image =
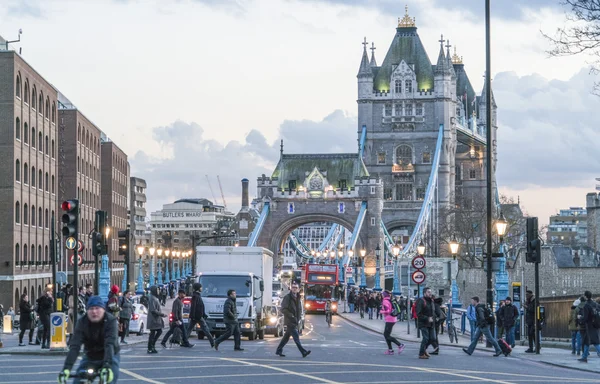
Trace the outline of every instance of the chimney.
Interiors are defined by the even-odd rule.
[[[243,178],[245,179],[242,179],[242,200],[241,209],[245,209],[249,208],[249,196],[248,191],[249,185],[249,181],[247,178]]]
[[[581,261],[580,257],[577,251],[576,250],[573,258],[573,262],[575,266],[576,267],[580,267]]]

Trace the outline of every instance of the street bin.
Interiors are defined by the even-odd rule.
[[[66,339],[66,334],[65,329],[66,317],[63,312],[55,312],[50,315],[50,324],[51,328],[50,341],[50,350],[63,350],[67,348]]]
[[[3,318],[3,333],[8,334],[12,334],[12,316],[10,315],[5,315]]]

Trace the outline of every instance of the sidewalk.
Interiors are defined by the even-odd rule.
[[[542,347],[540,355],[525,353],[527,340],[518,341],[510,356],[520,359],[525,359],[561,367],[586,371],[596,373],[600,373],[600,359],[595,352],[591,352],[588,358],[589,363],[581,363],[576,360],[579,356],[571,355],[569,343],[553,342],[542,342]],[[383,334],[385,323],[381,320],[369,320],[367,315],[363,320],[358,313],[342,313],[338,312],[338,316],[354,324],[366,329]],[[410,322],[410,335],[408,332],[407,321],[397,322],[394,327],[392,335],[405,342],[406,341],[420,343],[414,321]],[[468,334],[462,335],[458,329],[458,343],[450,343],[447,332],[438,336],[438,340],[440,347],[440,352],[442,355],[444,347],[449,347],[460,348],[467,347],[470,343],[470,337]],[[490,353],[494,350],[486,348],[484,343],[478,343],[476,351],[485,351]],[[568,350],[563,349],[566,343]]]
[[[15,329],[12,334],[4,334],[0,335],[4,346],[0,348],[0,355],[6,354],[25,355],[66,355],[67,351],[56,350],[52,351],[48,349],[41,349],[41,345],[34,345],[18,346],[18,338],[19,330]],[[142,336],[131,334],[126,338],[127,344],[121,344],[122,349],[129,346],[143,343],[147,343],[149,331],[146,330],[146,333]],[[166,305],[162,307],[162,312],[166,314],[170,313],[174,299],[167,299]],[[23,338],[26,343],[28,342],[29,332],[27,331]],[[35,331],[34,333],[34,340],[35,338]]]

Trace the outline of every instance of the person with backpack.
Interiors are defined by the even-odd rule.
[[[405,347],[406,346],[391,335],[394,326],[397,321],[397,316],[400,310],[399,303],[394,299],[392,300],[389,291],[383,291],[382,296],[382,305],[381,314],[384,316],[385,326],[383,335],[389,349],[384,353],[387,355],[393,355],[394,351],[392,346],[392,342],[393,343],[398,346],[398,353],[401,354]]]
[[[582,334],[582,338],[583,352],[580,359],[578,361],[586,363],[589,353],[590,345],[594,345],[596,349],[598,357],[600,357],[600,337],[599,333],[600,329],[600,308],[596,302],[592,300],[592,293],[586,290],[584,294],[585,302],[582,313],[581,312],[577,315],[581,324],[585,324],[585,330]]]
[[[121,309],[119,305],[119,288],[117,285],[113,285],[111,288],[110,292],[108,294],[108,299],[107,303],[106,308],[115,318],[119,319],[119,313]]]
[[[475,309],[476,313],[476,328],[474,337],[468,347],[462,349],[467,355],[472,355],[476,347],[479,338],[483,333],[487,340],[495,349],[494,357],[500,356],[503,352],[498,343],[491,333],[490,327],[494,325],[494,315],[490,307],[484,304],[479,302],[479,296],[475,296],[471,298],[472,305]]]

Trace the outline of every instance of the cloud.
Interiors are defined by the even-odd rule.
[[[6,8],[5,15],[12,17],[25,17],[42,18],[43,14],[42,10],[40,6],[40,2],[36,0],[17,0],[13,1],[9,1]]]
[[[583,69],[568,81],[548,80],[538,75],[519,76],[512,72],[499,73],[494,79],[493,86],[498,109],[498,174],[499,184],[512,189],[525,189],[531,187],[590,187],[600,168],[600,158],[597,153],[597,144],[600,140],[600,116],[594,112],[600,107],[600,99],[590,93],[593,82],[588,69]]]
[[[152,138],[164,150],[164,154],[155,154],[138,151],[131,160],[132,171],[131,175],[145,179],[148,184],[148,212],[160,209],[162,205],[184,197],[204,197],[214,200],[206,178],[208,174],[218,203],[222,203],[216,177],[220,176],[228,208],[235,212],[240,207],[241,178],[247,178],[253,183],[261,174],[271,175],[279,159],[280,139],[284,140],[284,152],[289,153],[317,153],[352,152],[357,150],[356,137],[357,119],[337,109],[320,121],[302,120],[286,120],[280,125],[279,139],[270,143],[258,129],[251,130],[242,141],[230,141],[224,145],[217,141],[204,138],[204,129],[196,123],[189,123],[178,120],[169,125],[152,128]]]

